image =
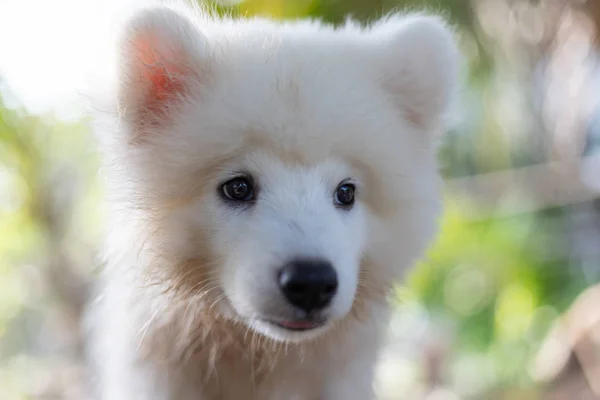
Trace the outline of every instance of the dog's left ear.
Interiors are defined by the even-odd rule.
[[[159,6],[140,11],[130,19],[122,36],[119,61],[120,68],[119,77],[119,105],[121,116],[134,125],[134,134],[138,137],[145,134],[147,129],[168,123],[173,111],[202,84],[208,72],[207,58],[208,44],[203,35],[189,18],[166,7]]]
[[[375,29],[375,34],[382,34],[384,58],[381,83],[391,95],[406,119],[414,125],[427,129],[438,129],[443,118],[449,113],[455,99],[458,81],[459,53],[452,32],[441,18],[427,15],[412,15],[414,16],[394,17],[389,19]]]

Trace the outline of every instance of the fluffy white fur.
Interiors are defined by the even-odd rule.
[[[159,6],[138,10],[127,23],[120,40],[114,96],[96,122],[105,153],[111,209],[101,295],[89,310],[90,350],[100,400],[154,400],[279,399],[364,400],[372,398],[373,368],[388,315],[387,295],[405,270],[420,256],[433,237],[440,211],[439,180],[436,163],[436,137],[446,129],[446,118],[454,96],[458,55],[450,31],[439,17],[424,15],[393,15],[365,28],[350,22],[338,29],[313,21],[279,23],[261,19],[219,19],[188,8]],[[277,268],[293,257],[318,257],[330,260],[339,275],[339,291],[326,311],[327,324],[310,331],[294,332],[263,322],[264,318],[293,318],[295,312],[280,293],[274,278]],[[253,176],[259,188],[256,202],[247,208],[228,206],[218,194],[219,185],[242,171]],[[332,196],[338,184],[349,177],[356,185],[356,203],[350,211],[334,207]]]

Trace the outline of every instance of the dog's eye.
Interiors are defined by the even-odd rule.
[[[335,195],[335,201],[338,206],[343,207],[349,207],[354,204],[355,196],[355,185],[348,183],[344,183],[339,186],[336,190]]]
[[[245,202],[250,201],[254,199],[254,189],[252,183],[249,178],[242,177],[238,177],[228,181],[221,186],[221,193],[226,199],[238,202]]]

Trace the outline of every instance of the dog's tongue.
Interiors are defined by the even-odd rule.
[[[282,321],[281,324],[283,326],[290,329],[308,329],[314,327],[315,325],[314,323],[306,321]]]

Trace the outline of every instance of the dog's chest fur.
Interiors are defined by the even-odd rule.
[[[198,326],[196,337],[182,338],[168,332],[183,321],[173,320],[147,333],[144,364],[163,365],[162,371],[173,370],[180,378],[175,399],[181,400],[318,400],[330,398],[330,393],[345,390],[343,381],[354,375],[358,381],[366,380],[365,391],[370,392],[370,384],[382,330],[374,323],[388,311],[381,303],[380,308],[372,309],[369,314],[372,324],[367,320],[356,326],[340,325],[324,336],[308,343],[292,344],[265,341],[264,337],[252,333],[238,324],[232,324],[228,321],[212,321],[210,329],[205,332]],[[348,400],[368,398],[369,393],[348,393]]]
[[[325,371],[319,371],[322,367],[309,364],[310,360],[290,360],[290,365],[282,365],[268,374],[262,373],[256,374],[255,367],[250,362],[232,358],[228,358],[219,362],[212,376],[202,388],[203,395],[208,399],[216,399],[231,400],[240,399],[259,400],[263,399],[282,400],[302,399],[313,400],[318,400],[322,398],[322,394],[326,391]],[[230,377],[235,377],[234,381]]]

